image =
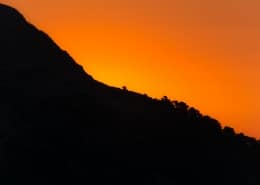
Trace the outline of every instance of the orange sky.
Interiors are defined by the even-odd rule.
[[[166,95],[172,99],[182,100],[199,109],[203,114],[208,114],[221,121],[222,125],[229,125],[252,136],[260,138],[260,128],[258,115],[260,115],[260,84],[258,80],[260,76],[260,0],[254,0],[125,0],[46,0],[42,1],[28,0],[2,0],[1,2],[14,6],[22,12],[28,20],[49,34],[61,47],[69,52],[78,63],[82,64],[88,73],[98,80],[114,86],[122,87],[126,85],[128,89],[151,95],[159,98]]]

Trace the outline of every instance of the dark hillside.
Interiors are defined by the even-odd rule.
[[[165,97],[160,100],[123,89],[111,87],[96,81],[88,74],[64,51],[55,44],[50,37],[27,22],[21,14],[11,7],[0,5],[0,167],[0,184],[17,184],[49,185],[64,184],[79,185],[92,184],[131,185],[135,184],[148,185],[260,185],[260,146],[256,139],[237,133],[230,127],[222,127],[218,121],[208,116],[204,116],[196,109],[188,106],[184,102],[172,101]]]

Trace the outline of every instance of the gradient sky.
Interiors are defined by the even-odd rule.
[[[260,108],[260,72],[260,0],[254,0],[111,0],[46,0],[42,1],[28,0],[2,0],[1,2],[14,6],[22,12],[28,20],[47,33],[64,49],[68,51],[77,62],[84,66],[85,70],[96,79],[111,85],[119,87],[126,86],[131,90],[149,94],[151,96],[159,98],[165,95],[172,99],[182,100],[197,108],[204,114],[208,114],[217,119],[224,125],[232,126],[238,131],[260,138],[260,126],[259,122]]]

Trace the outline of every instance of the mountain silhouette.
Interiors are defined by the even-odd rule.
[[[20,184],[47,185],[62,184],[81,185],[86,184],[123,185],[191,185],[260,185],[260,145],[256,139],[234,131],[232,127],[222,127],[218,121],[208,116],[202,115],[199,111],[183,102],[169,100],[166,96],[161,99],[155,99],[145,95],[119,88],[111,87],[95,80],[78,64],[47,35],[28,22],[18,11],[11,7],[0,4],[0,129],[0,184]]]

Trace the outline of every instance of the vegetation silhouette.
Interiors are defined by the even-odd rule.
[[[159,100],[130,91],[125,86],[123,89],[111,87],[96,81],[81,68],[67,53],[61,49],[44,33],[28,23],[21,14],[14,9],[5,5],[0,5],[0,102],[0,142],[0,184],[32,184],[37,185],[70,184],[75,185],[92,184],[131,185],[135,184],[148,185],[254,185],[260,184],[260,146],[258,141],[241,133],[237,133],[230,127],[222,127],[218,121],[208,116],[202,115],[199,111],[183,102],[173,101],[166,96]]]

